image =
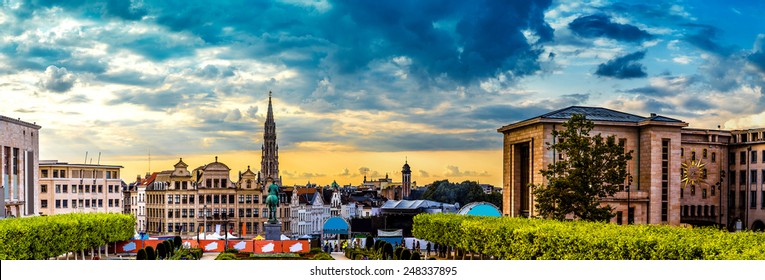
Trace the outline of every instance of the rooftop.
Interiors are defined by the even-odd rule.
[[[588,120],[595,121],[633,123],[635,124],[648,121],[671,123],[679,125],[686,124],[680,120],[659,115],[652,114],[648,117],[644,117],[601,107],[571,106],[518,122],[498,128],[498,132],[500,132],[520,126],[523,124],[537,120],[549,119],[560,120],[566,120],[570,118],[575,114],[584,114]]]
[[[70,164],[66,162],[60,162],[57,160],[40,160],[39,163],[40,166],[53,166],[70,167],[74,167],[97,168],[124,168],[123,166],[117,165],[111,165],[89,164]]]

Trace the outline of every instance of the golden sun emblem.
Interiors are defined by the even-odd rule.
[[[705,168],[706,164],[699,160],[691,160],[688,162],[682,162],[682,179],[683,187],[687,187],[689,185],[694,186],[696,185],[707,184],[706,180]]]

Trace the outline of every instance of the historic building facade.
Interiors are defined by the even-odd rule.
[[[123,212],[122,205],[123,201],[122,182],[120,178],[120,171],[123,166],[111,165],[87,164],[75,164],[50,160],[44,160],[39,162],[39,197],[40,213],[44,215],[50,215],[72,213],[90,213],[103,212],[118,213]]]
[[[731,227],[738,219],[748,228],[765,227],[762,223],[765,219],[765,186],[762,181],[765,177],[765,162],[756,160],[759,152],[765,157],[765,143],[762,130],[731,131],[687,128],[688,124],[679,120],[653,114],[649,118],[603,108],[572,106],[533,118],[501,127],[497,131],[503,134],[503,214],[507,216],[537,216],[531,186],[545,186],[546,180],[539,171],[566,156],[547,149],[547,143],[557,143],[551,132],[564,127],[560,126],[574,114],[583,114],[596,125],[590,134],[615,135],[627,152],[633,150],[633,158],[627,163],[627,170],[633,180],[627,179],[615,195],[602,199],[602,203],[611,205],[616,215],[611,221],[615,223],[666,224],[722,225]]]
[[[0,117],[0,217],[17,217],[37,215],[41,209],[37,198],[38,175],[37,170],[39,162],[39,131],[41,127],[35,124],[3,116]]]
[[[145,228],[149,234],[195,236],[200,232],[212,233],[219,225],[222,235],[226,232],[247,237],[253,237],[264,234],[264,224],[268,217],[264,189],[269,178],[281,187],[280,202],[277,211],[277,217],[282,225],[282,232],[289,235],[291,231],[290,191],[281,186],[278,165],[278,146],[276,142],[276,130],[270,92],[269,94],[268,110],[264,128],[264,139],[262,150],[261,170],[257,172],[250,169],[239,173],[236,182],[230,178],[231,169],[215,157],[214,161],[189,171],[187,164],[181,159],[174,165],[174,169],[155,173],[149,179],[134,183],[136,187],[129,189],[130,197],[140,198],[141,186],[145,186],[146,224]],[[134,213],[141,213],[140,205],[136,205],[129,210]]]

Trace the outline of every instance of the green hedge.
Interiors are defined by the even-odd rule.
[[[711,228],[696,228],[692,229],[672,226],[654,225],[622,225],[577,221],[563,221],[502,217],[481,217],[450,214],[421,214],[414,217],[413,233],[415,237],[473,252],[481,253],[505,259],[579,259],[596,260],[619,259],[655,260],[676,259],[765,259],[765,233],[744,232],[732,233]]]
[[[111,242],[121,241],[129,239],[134,233],[135,217],[130,215],[107,213],[93,213],[91,214],[68,214],[22,218],[6,219],[0,220],[0,259],[45,259],[58,256],[68,252],[74,252],[89,248],[99,247]]]

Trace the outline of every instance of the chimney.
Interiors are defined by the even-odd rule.
[[[655,117],[658,115],[654,113],[651,113],[650,115],[651,117]]]

